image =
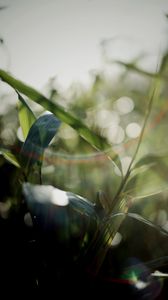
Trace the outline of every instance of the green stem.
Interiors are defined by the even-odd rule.
[[[158,83],[153,90],[152,93],[152,94],[149,100],[144,121],[140,135],[136,149],[133,156],[126,173],[123,179],[113,200],[111,208],[109,212],[110,215],[113,210],[114,206],[116,205],[119,200],[121,194],[124,189],[125,186],[130,175],[132,166],[134,161],[135,160],[141,144],[144,134],[147,122],[148,122],[149,116],[151,112],[153,103],[155,98],[158,93],[158,92],[160,89],[158,87]]]

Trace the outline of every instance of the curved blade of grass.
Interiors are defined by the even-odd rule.
[[[150,172],[146,172],[146,174],[135,177],[135,183],[133,186],[133,181],[129,184],[128,182],[128,187],[126,187],[126,193],[131,195],[133,198],[133,200],[145,198],[151,195],[153,195],[157,194],[161,191],[165,191],[167,188],[167,179],[164,179],[160,178],[159,174],[158,174],[154,171],[148,171]],[[145,181],[148,184],[144,184]]]
[[[24,138],[26,139],[26,138],[31,127],[36,120],[36,118],[30,107],[29,107],[27,103],[21,95],[16,91],[18,95],[19,102],[18,103],[18,113],[19,117],[20,125],[21,126]]]
[[[134,170],[142,166],[155,165],[159,163],[159,164],[164,162],[162,161],[167,158],[168,160],[168,154],[161,155],[153,154],[148,154],[144,156],[134,165],[133,170],[134,168]]]
[[[19,162],[17,158],[13,153],[6,149],[2,148],[0,148],[0,151],[4,158],[15,166],[19,168],[21,167]]]
[[[105,152],[109,158],[113,160],[119,168],[121,170],[120,160],[117,153],[112,150],[111,145],[109,145],[105,138],[104,138],[97,134],[93,132],[80,120],[76,118],[66,111],[65,112],[64,108],[57,104],[52,102],[47,98],[33,88],[16,79],[12,76],[6,72],[4,70],[0,69],[0,77],[3,81],[7,83],[16,90],[28,97],[30,99],[34,101],[42,106],[47,110],[51,111],[54,114],[63,122],[64,122],[69,125],[77,131],[81,137],[85,139],[91,145],[98,150]]]
[[[127,217],[129,217],[138,221],[145,224],[145,225],[149,225],[148,226],[153,228],[157,230],[162,234],[167,236],[168,238],[168,232],[164,229],[158,225],[157,225],[149,220],[145,218],[138,214],[134,213],[127,213]],[[122,213],[121,214],[122,216]]]
[[[168,188],[164,188],[166,189],[161,189],[147,194],[133,197],[133,201],[139,200],[143,199],[152,198],[155,196],[161,197],[163,194],[166,194],[167,196],[168,192]]]
[[[142,187],[138,189],[137,181],[142,178],[142,183],[144,179],[144,182],[147,178],[149,180],[151,174],[149,170],[153,171],[154,170],[156,174],[158,174],[161,179],[162,177],[163,181],[167,181],[168,175],[167,177],[168,171],[168,154],[160,155],[153,154],[149,154],[144,156],[133,166],[130,176],[124,189],[124,191],[132,191],[132,192],[137,189],[143,190],[142,189]],[[155,182],[153,186],[154,191],[156,187]],[[158,187],[160,191],[159,185],[158,183]]]

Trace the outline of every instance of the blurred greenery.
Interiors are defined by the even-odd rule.
[[[91,85],[84,88],[80,83],[72,86],[63,93],[53,82],[49,82],[45,96],[23,83],[4,71],[0,69],[0,78],[15,89],[16,93],[11,89],[7,92],[3,92],[6,83],[0,82],[1,91],[0,96],[1,105],[0,116],[0,175],[2,186],[0,194],[0,219],[2,224],[7,221],[12,224],[23,225],[23,220],[17,223],[20,217],[20,206],[22,202],[21,185],[27,178],[22,164],[21,155],[28,142],[35,143],[42,148],[43,160],[40,165],[41,181],[44,185],[52,185],[60,189],[80,195],[98,205],[98,192],[102,192],[104,196],[99,199],[108,216],[107,229],[111,225],[110,234],[105,241],[101,238],[95,242],[96,248],[101,242],[103,247],[108,246],[108,252],[101,271],[101,276],[119,276],[125,274],[122,267],[129,258],[136,257],[138,264],[144,262],[152,272],[158,269],[168,272],[167,248],[168,244],[167,232],[168,228],[168,144],[167,134],[168,128],[167,116],[168,110],[168,91],[167,87],[168,69],[168,53],[166,50],[155,73],[151,73],[143,69],[135,62],[126,63],[121,61],[115,62],[125,68],[121,75],[114,81],[102,72],[94,74]],[[62,122],[56,136],[57,128],[53,127],[50,138],[46,140],[46,136],[51,128],[47,127],[46,134],[38,144],[38,134],[34,130],[34,126],[38,127],[39,137],[41,138],[40,124],[41,116],[45,110],[50,110]],[[117,243],[114,237],[119,233],[121,238]],[[24,229],[19,236],[15,233],[18,238],[28,232]],[[147,123],[141,136],[145,118]],[[104,261],[103,253],[99,253],[98,259],[102,256]],[[34,182],[38,182],[35,172]],[[116,207],[116,199],[121,204]],[[164,264],[158,259],[164,258]],[[118,219],[114,212],[119,212]],[[130,214],[124,214],[128,209]],[[97,256],[93,265],[97,263]],[[21,102],[18,106],[18,97]],[[151,226],[151,221],[156,226]],[[147,223],[143,217],[149,220]],[[30,235],[33,241],[32,231]],[[15,212],[18,220],[15,219]]]

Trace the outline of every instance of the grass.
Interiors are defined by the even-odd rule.
[[[24,253],[24,259],[29,276],[24,284],[27,289],[30,284],[30,290],[40,293],[56,286],[68,285],[71,290],[75,280],[82,290],[87,290],[92,284],[92,292],[98,295],[102,290],[104,295],[111,290],[119,296],[121,287],[134,299],[144,296],[150,292],[145,288],[138,288],[137,282],[141,281],[148,286],[158,286],[155,290],[158,295],[161,291],[159,280],[151,276],[158,267],[162,271],[167,271],[167,232],[159,222],[159,213],[165,215],[167,211],[163,201],[157,200],[154,207],[155,196],[164,197],[167,204],[167,145],[165,140],[159,151],[156,146],[161,137],[165,137],[167,130],[165,103],[167,97],[165,83],[167,56],[167,52],[162,59],[160,68],[156,74],[151,74],[131,64],[124,64],[129,74],[133,71],[148,78],[148,84],[144,88],[146,92],[136,89],[136,83],[132,86],[127,80],[112,93],[111,84],[100,74],[89,91],[82,91],[66,110],[61,106],[57,98],[52,100],[1,69],[0,78],[14,89],[16,93],[16,98],[19,102],[16,118],[23,132],[23,141],[19,140],[17,136],[14,144],[9,146],[1,137],[1,164],[0,173],[3,181],[6,173],[8,190],[2,190],[0,205],[1,221],[4,234],[2,243],[7,254],[11,245],[15,244],[13,252],[19,260],[19,272],[26,274],[22,267],[22,260],[18,252],[20,246]],[[135,123],[136,117],[141,123],[141,131],[138,139],[128,137],[121,143],[111,143],[108,133],[108,125],[103,125],[100,112],[104,110],[108,116],[107,112],[112,111],[114,116],[119,114],[116,109],[117,101],[124,93],[126,83],[128,97],[135,97],[135,107],[133,111],[124,115],[120,114],[121,129],[126,128],[130,122],[130,117]],[[50,113],[41,116],[31,108],[31,101],[39,104]],[[16,269],[16,265],[10,257],[3,269],[9,274],[12,266]],[[136,226],[142,235],[141,242],[134,242],[134,252],[130,245],[137,234]],[[122,163],[122,159],[128,156],[132,158],[125,172]],[[101,101],[97,102],[99,98],[104,97],[103,108]],[[116,238],[120,234],[121,238],[117,245]],[[111,101],[106,101],[104,95],[108,95]],[[159,246],[161,242],[165,243],[162,250]],[[148,88],[152,80],[152,92]],[[130,230],[130,224],[136,227]],[[150,241],[148,245],[143,237]],[[160,264],[161,257],[165,264]],[[84,115],[83,120],[77,116]],[[16,284],[15,279],[9,281]],[[20,273],[18,279],[22,282]],[[28,188],[25,190],[25,181]],[[144,249],[143,243],[148,249]],[[152,300],[155,295],[151,294]],[[155,127],[155,132],[151,131]],[[136,257],[135,261],[132,256]]]

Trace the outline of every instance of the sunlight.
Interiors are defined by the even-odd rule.
[[[132,158],[133,157],[128,156],[124,156],[126,157],[121,158],[121,162],[123,175],[125,175],[131,162]]]
[[[112,241],[111,246],[117,246],[121,243],[122,239],[122,235],[118,232],[117,232],[114,237]]]
[[[126,128],[126,133],[128,137],[132,138],[136,138],[140,135],[141,129],[141,127],[138,123],[134,122],[133,123],[129,123]]]
[[[105,128],[114,124],[118,124],[120,122],[120,118],[118,113],[115,111],[110,111],[106,109],[102,109],[96,113],[96,119],[98,124],[101,128]]]
[[[129,112],[133,111],[134,107],[134,103],[132,99],[128,97],[125,96],[120,98],[116,101],[115,106],[115,107],[121,115],[131,113]]]
[[[117,124],[111,124],[113,125],[108,128],[107,128],[106,132],[107,138],[110,143],[118,144],[122,143],[125,137],[125,134],[123,128]]]
[[[25,140],[23,134],[23,132],[21,127],[22,126],[18,127],[17,134],[18,139],[22,142],[26,141]]]
[[[69,200],[66,192],[62,191],[58,189],[54,188],[51,193],[51,202],[56,205],[61,206],[67,206],[69,204]]]

